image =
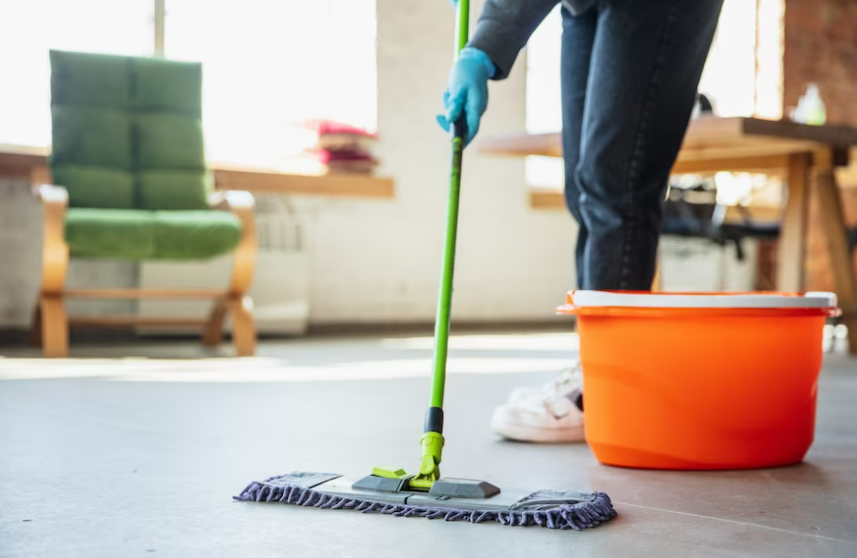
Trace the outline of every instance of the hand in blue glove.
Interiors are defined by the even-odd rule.
[[[458,121],[463,116],[466,123],[467,133],[465,140],[465,146],[469,144],[478,132],[480,120],[487,107],[488,99],[488,80],[494,75],[496,68],[486,53],[476,48],[468,47],[461,50],[450,72],[449,84],[443,96],[443,100],[446,114],[437,116],[437,121],[443,129],[449,132],[451,123]]]

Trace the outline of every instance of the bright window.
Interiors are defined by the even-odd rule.
[[[306,135],[296,130],[295,124],[314,118],[331,118],[371,129],[376,127],[375,0],[245,0],[241,2],[204,0],[166,0],[165,54],[169,58],[203,62],[204,90],[204,118],[207,157],[212,160],[266,166],[280,166],[305,146]]]
[[[375,0],[165,0],[165,54],[166,58],[203,62],[203,100],[207,158],[214,161],[276,167],[303,148],[308,137],[294,125],[309,119],[324,118],[340,120],[372,130],[376,127]],[[82,51],[148,56],[154,52],[154,0],[5,0],[0,3],[0,61],[0,143],[43,146],[50,144],[50,71],[48,52],[51,48]]]
[[[527,129],[528,133],[547,133],[560,131],[562,127],[560,93],[560,50],[562,29],[560,7],[556,7],[542,23],[528,42],[527,51],[526,115]],[[562,159],[550,157],[531,156],[526,158],[525,167],[525,174],[527,182],[530,186],[544,188],[562,188],[564,171]]]
[[[49,50],[53,49],[97,52],[130,55],[151,55],[153,45],[153,0],[1,0],[0,5],[0,104],[0,143],[40,146],[46,146],[51,144],[50,83]]]

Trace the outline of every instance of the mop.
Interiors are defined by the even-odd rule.
[[[594,527],[617,516],[609,497],[601,492],[584,493],[561,490],[503,490],[485,481],[441,477],[439,467],[443,445],[443,400],[445,383],[462,158],[466,132],[463,117],[452,125],[452,162],[446,234],[439,300],[435,328],[435,345],[430,406],[426,415],[424,433],[421,439],[422,455],[418,474],[407,474],[404,470],[376,467],[367,477],[354,481],[333,473],[294,472],[251,483],[234,499],[241,501],[272,502],[336,510],[344,509],[406,517],[420,517],[477,523],[493,522],[511,526],[538,526],[550,528],[579,530]],[[466,45],[468,35],[469,0],[457,0],[456,53]]]

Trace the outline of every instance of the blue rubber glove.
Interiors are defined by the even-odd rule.
[[[463,114],[467,127],[467,135],[465,141],[465,146],[469,144],[478,132],[480,120],[487,107],[488,99],[488,80],[494,75],[496,68],[486,53],[476,48],[466,47],[460,51],[459,55],[450,72],[449,84],[443,96],[443,101],[446,114],[437,116],[437,121],[443,129],[449,132],[451,123],[459,120]]]

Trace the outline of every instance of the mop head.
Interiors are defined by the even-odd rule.
[[[580,530],[595,527],[617,515],[608,496],[600,492],[589,493],[549,490],[499,495],[484,499],[438,497],[410,492],[391,493],[355,490],[352,483],[335,474],[296,473],[268,478],[262,482],[252,482],[234,499],[240,501],[273,502],[326,509],[347,509],[369,513],[374,512],[400,517],[420,517],[477,523],[497,523],[510,526],[538,526],[547,528]]]

